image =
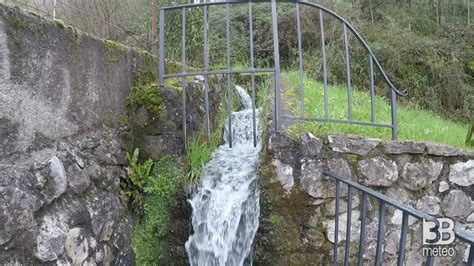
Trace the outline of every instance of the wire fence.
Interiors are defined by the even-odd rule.
[[[150,0],[0,0],[0,3],[36,13],[54,19],[58,19],[62,21],[66,24],[77,28],[84,32],[92,34],[98,37],[111,40],[122,43],[126,45],[139,47],[147,50],[151,52],[155,52],[156,34],[156,28],[152,26],[157,24],[152,22],[156,17],[156,1]]]

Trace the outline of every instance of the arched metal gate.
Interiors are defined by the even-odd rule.
[[[397,90],[388,78],[378,61],[366,43],[355,29],[343,18],[334,12],[320,5],[306,1],[282,0],[278,2],[295,3],[296,9],[298,52],[300,83],[300,100],[301,116],[282,116],[281,89],[281,75],[279,47],[277,1],[253,0],[226,0],[214,2],[208,2],[161,7],[159,19],[160,28],[159,37],[159,78],[160,86],[164,86],[164,78],[181,78],[183,90],[182,102],[183,100],[183,134],[186,142],[186,77],[200,75],[204,76],[205,119],[208,143],[210,142],[209,101],[209,90],[208,77],[217,74],[225,74],[227,78],[227,90],[228,94],[227,105],[229,117],[229,128],[231,128],[232,121],[231,112],[231,74],[252,74],[252,98],[255,99],[255,74],[265,72],[274,74],[274,101],[275,109],[274,124],[276,130],[281,130],[282,118],[307,120],[389,128],[392,130],[392,137],[395,141],[398,135],[397,126],[397,105],[396,101],[397,95],[405,96],[408,92]],[[324,117],[308,117],[304,115],[303,60],[301,38],[300,6],[310,6],[319,14],[319,23],[320,27],[322,63],[324,84]],[[325,43],[325,31],[323,17],[327,15],[334,17],[343,27],[344,54],[348,101],[347,119],[336,119],[329,117],[328,84],[328,74]],[[370,77],[371,112],[370,121],[354,121],[352,114],[352,93],[348,35],[350,31],[364,48],[368,58],[370,70]],[[232,69],[230,59],[230,21],[229,17],[230,9],[232,4],[248,4],[249,29],[250,69]],[[271,9],[273,44],[274,64],[272,68],[255,68],[254,55],[254,33],[252,5],[261,2],[271,2]],[[208,16],[208,6],[225,5],[226,11],[226,69],[214,71],[209,69]],[[204,27],[203,31],[204,39],[204,68],[199,71],[188,71],[186,67],[186,10],[203,9],[203,14]],[[182,50],[180,71],[176,73],[165,73],[165,54],[166,46],[165,33],[166,13],[172,10],[181,10],[182,26],[181,50]],[[376,123],[374,83],[374,71],[378,71],[390,89],[391,123]],[[252,108],[254,109],[253,116],[254,143],[256,143],[255,108],[255,100]],[[232,146],[232,139],[229,144]]]

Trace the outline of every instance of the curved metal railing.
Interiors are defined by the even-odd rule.
[[[160,8],[159,60],[159,71],[160,85],[164,86],[164,78],[182,78],[183,94],[183,124],[184,138],[186,143],[186,76],[204,75],[205,120],[208,140],[210,143],[209,104],[208,95],[209,91],[207,79],[211,75],[222,74],[227,74],[227,106],[229,117],[229,128],[231,128],[231,109],[232,93],[230,75],[247,73],[252,75],[252,98],[255,99],[255,83],[254,74],[264,72],[273,73],[275,78],[275,112],[274,123],[277,130],[281,128],[281,122],[283,118],[318,121],[390,128],[392,132],[392,138],[396,140],[398,135],[397,122],[397,109],[396,96],[407,96],[407,91],[402,91],[396,88],[390,80],[372,51],[362,37],[348,21],[333,11],[318,4],[306,1],[292,0],[226,0],[222,1],[175,5]],[[277,2],[295,3],[296,9],[299,71],[300,79],[300,101],[301,115],[297,116],[282,115],[281,106],[281,82],[278,29],[278,15],[276,7]],[[301,37],[300,5],[316,8],[319,12],[319,18],[322,61],[324,84],[324,117],[305,117],[304,96],[303,61]],[[344,57],[347,83],[348,101],[347,120],[329,118],[328,74],[325,42],[324,15],[329,15],[343,24]],[[370,121],[357,121],[352,118],[352,90],[348,32],[352,33],[365,50],[369,59],[371,108]],[[253,13],[252,8],[253,3],[266,3],[271,3],[272,28],[274,55],[274,67],[262,69],[255,68],[254,59]],[[248,4],[250,57],[250,69],[232,69],[230,61],[230,4]],[[208,15],[208,6],[226,5],[226,69],[215,71],[209,70]],[[186,66],[186,9],[203,8],[204,34],[204,70],[188,72]],[[165,74],[165,29],[166,11],[181,10],[182,24],[182,43],[181,68],[179,72]],[[375,102],[375,89],[374,66],[390,89],[391,123],[387,124],[376,122]],[[256,146],[255,100],[253,105],[254,143]],[[232,139],[230,138],[229,146],[232,146]]]

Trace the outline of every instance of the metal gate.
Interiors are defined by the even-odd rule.
[[[231,105],[232,101],[231,82],[231,74],[252,74],[253,124],[254,145],[256,145],[255,104],[255,73],[274,73],[274,124],[276,130],[281,130],[282,124],[282,119],[295,119],[378,127],[390,128],[392,132],[392,137],[395,141],[398,135],[397,126],[397,95],[405,96],[408,92],[397,90],[388,78],[378,61],[366,43],[355,29],[343,18],[334,12],[320,5],[306,1],[290,0],[279,0],[278,2],[291,3],[296,4],[296,25],[298,52],[298,59],[300,82],[300,100],[301,116],[282,115],[281,88],[281,75],[279,47],[277,1],[273,0],[226,0],[222,1],[177,5],[160,8],[159,28],[159,78],[160,86],[164,86],[164,78],[181,78],[183,91],[182,96],[182,124],[184,139],[186,143],[186,77],[202,75],[204,79],[205,120],[208,145],[210,141],[209,100],[209,89],[208,76],[223,74],[227,77],[227,104],[229,132],[232,128]],[[301,37],[300,6],[307,6],[313,8],[318,13],[320,26],[322,63],[324,86],[324,117],[308,117],[303,114],[305,109],[304,102],[303,61]],[[331,16],[341,23],[343,28],[344,54],[345,68],[347,84],[348,114],[346,119],[336,119],[329,117],[328,82],[328,73],[325,42],[324,16]],[[365,50],[369,61],[370,75],[371,116],[370,121],[354,121],[352,115],[352,93],[348,33],[352,33]],[[273,44],[274,64],[272,68],[255,68],[254,49],[253,3],[271,2],[271,9]],[[235,4],[248,4],[250,64],[250,68],[244,69],[232,69],[230,59],[230,7]],[[226,69],[215,71],[209,70],[208,15],[208,6],[226,5]],[[188,72],[186,66],[186,11],[194,9],[203,9],[203,18],[204,54],[203,58],[204,68],[199,71]],[[166,46],[165,33],[166,13],[172,10],[181,10],[182,25],[181,50],[182,48],[180,72],[165,74],[165,52]],[[374,71],[378,71],[389,88],[391,111],[391,124],[376,123]],[[231,131],[229,146],[232,147]]]

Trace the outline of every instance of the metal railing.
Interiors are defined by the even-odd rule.
[[[370,189],[358,183],[339,176],[331,172],[325,172],[326,175],[335,181],[335,219],[333,264],[337,266],[338,254],[337,250],[338,246],[339,221],[341,190],[341,183],[347,186],[347,220],[344,253],[344,265],[349,265],[349,253],[351,238],[352,197],[354,193],[353,190],[360,192],[361,196],[360,211],[360,229],[357,264],[363,266],[365,247],[366,228],[368,204],[368,196],[379,202],[378,211],[378,229],[376,243],[375,265],[381,265],[382,261],[385,232],[384,224],[387,205],[399,210],[403,212],[400,234],[400,240],[397,259],[397,265],[404,265],[404,261],[407,241],[408,221],[409,217],[413,217],[419,220],[424,220],[433,222],[439,227],[439,223],[436,218],[423,212],[417,210],[409,206],[398,202],[391,198]],[[459,229],[454,229],[455,239],[470,245],[469,255],[467,261],[467,265],[474,265],[474,235]],[[429,254],[426,259],[426,265],[433,266],[434,259],[433,254]]]
[[[397,126],[397,104],[396,99],[397,95],[405,96],[408,92],[397,90],[387,77],[380,64],[366,43],[355,29],[343,18],[327,8],[311,2],[294,0],[279,0],[278,2],[296,3],[296,10],[299,70],[300,82],[300,104],[301,116],[282,115],[281,90],[281,73],[279,48],[277,0],[228,0],[227,1],[207,2],[161,7],[159,17],[159,74],[160,86],[164,86],[164,78],[181,78],[183,90],[183,126],[183,133],[186,143],[186,76],[204,75],[205,120],[208,144],[210,143],[209,105],[208,98],[209,91],[208,76],[219,74],[227,74],[227,109],[229,117],[229,129],[231,129],[232,120],[231,113],[232,94],[231,85],[231,75],[247,73],[252,74],[252,98],[255,99],[255,73],[262,72],[269,72],[274,74],[274,97],[275,111],[274,122],[276,130],[280,130],[283,118],[339,123],[389,128],[392,130],[392,138],[396,140],[398,135]],[[321,37],[321,48],[324,84],[324,117],[306,117],[304,103],[303,58],[302,54],[300,6],[308,6],[314,8],[318,11]],[[348,99],[347,119],[334,119],[329,117],[329,110],[328,73],[324,33],[325,33],[323,16],[327,14],[343,24],[344,52]],[[348,35],[350,31],[366,51],[369,61],[370,74],[371,116],[370,121],[359,121],[353,120],[352,111],[352,92]],[[252,4],[257,3],[266,3],[271,2],[271,7],[274,68],[262,69],[255,68],[254,57],[254,42]],[[236,70],[232,68],[230,60],[230,10],[231,4],[248,4],[250,68]],[[209,54],[208,31],[209,27],[208,14],[208,6],[226,5],[226,69],[221,71],[209,71]],[[203,16],[204,26],[203,31],[204,39],[203,56],[204,70],[197,72],[188,72],[186,65],[186,11],[192,9],[203,9]],[[182,24],[182,34],[181,43],[182,49],[180,73],[165,73],[166,47],[165,33],[166,11],[181,10]],[[390,89],[391,123],[387,124],[376,122],[375,103],[375,94],[374,73],[377,69]],[[253,128],[254,136],[254,144],[256,144],[256,130],[255,122]],[[254,111],[253,120],[255,121],[255,100],[253,106]],[[232,146],[232,137],[228,145]],[[233,134],[229,131],[230,136]]]

